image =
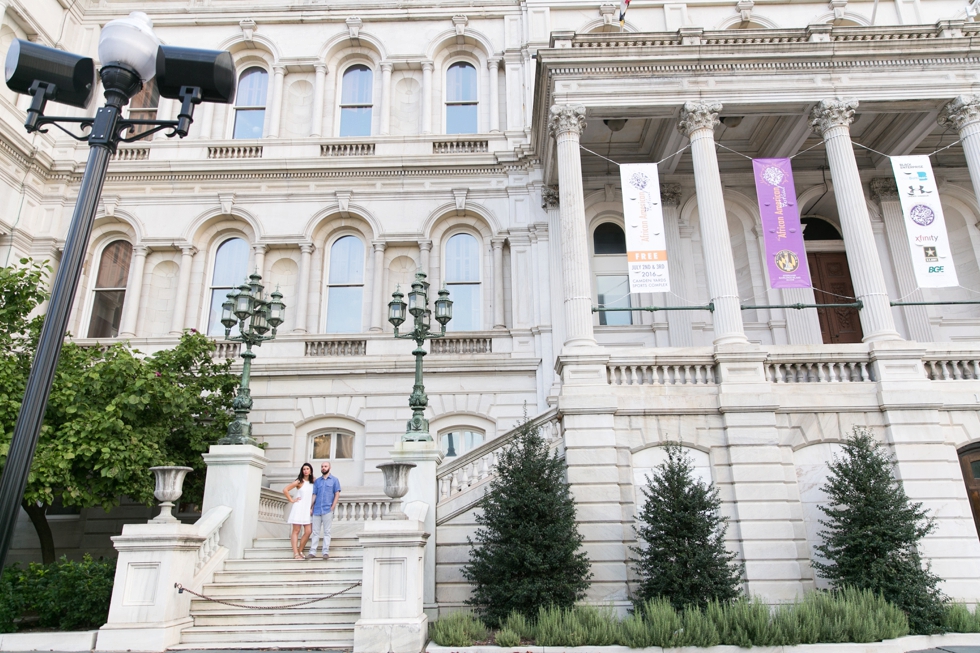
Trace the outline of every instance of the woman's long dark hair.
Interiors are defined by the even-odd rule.
[[[298,481],[302,482],[306,480],[303,474],[303,469],[309,467],[310,469],[309,482],[313,483],[314,477],[314,471],[312,465],[309,463],[304,463],[301,467],[297,479]]]

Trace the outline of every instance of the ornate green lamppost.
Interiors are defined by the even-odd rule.
[[[241,383],[233,403],[235,418],[228,426],[227,435],[219,440],[218,444],[246,444],[255,445],[256,441],[251,436],[251,426],[247,418],[253,404],[249,389],[251,361],[257,356],[252,351],[253,346],[261,346],[262,342],[275,339],[277,327],[283,323],[285,307],[278,289],[271,294],[271,301],[264,298],[260,275],[254,272],[249,278],[249,282],[230,292],[222,306],[221,322],[225,328],[225,340],[244,343],[246,347],[241,356],[244,360]],[[231,329],[239,325],[239,335],[231,336]]]
[[[408,303],[402,300],[404,296],[398,289],[392,294],[393,299],[389,304],[388,320],[394,327],[394,337],[398,339],[413,339],[417,345],[413,353],[416,358],[415,383],[409,401],[409,405],[413,412],[412,418],[408,421],[406,433],[402,436],[402,441],[432,441],[428,422],[424,416],[427,400],[423,383],[423,358],[427,353],[422,347],[425,341],[444,337],[446,333],[446,325],[452,318],[452,302],[449,298],[450,293],[445,287],[438,292],[439,297],[435,302],[435,318],[441,326],[440,333],[431,333],[430,328],[432,315],[428,302],[428,285],[425,272],[417,272],[408,297]],[[399,335],[399,326],[406,320],[406,309],[414,319],[414,328],[412,332]]]

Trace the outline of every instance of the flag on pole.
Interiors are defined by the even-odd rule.
[[[621,0],[620,7],[619,22],[621,27],[624,27],[625,23],[625,15],[629,5],[630,0]]]

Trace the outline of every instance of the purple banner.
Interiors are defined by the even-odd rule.
[[[753,165],[770,279],[771,288],[810,288],[811,283],[805,251],[790,158],[775,158],[771,159],[753,159]]]

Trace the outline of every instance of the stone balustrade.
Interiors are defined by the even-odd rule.
[[[329,357],[362,356],[366,355],[367,347],[367,341],[363,339],[333,339],[329,340],[310,340],[305,343],[305,348],[304,355],[307,357]]]
[[[492,353],[492,338],[486,337],[448,337],[432,340],[431,343],[431,354],[479,354]]]
[[[712,385],[717,382],[715,364],[710,358],[702,361],[666,362],[645,363],[610,361],[607,367],[608,384],[613,385]]]
[[[782,361],[777,358],[770,356],[764,364],[766,379],[772,383],[835,383],[868,382],[875,381],[872,368],[866,357],[858,360],[817,360],[811,361],[789,360]]]
[[[118,148],[116,152],[110,157],[114,161],[141,161],[149,159],[150,149],[147,147],[130,147],[128,148]]]
[[[334,518],[334,525],[361,523],[380,520],[390,512],[391,500],[382,494],[362,494],[343,492],[337,506]],[[289,503],[281,491],[276,491],[269,488],[262,488],[260,492],[259,509],[259,521],[275,524],[285,524]]]
[[[262,158],[263,154],[263,146],[216,146],[208,147],[208,159],[251,159]]]
[[[927,378],[934,381],[965,380],[973,380],[980,379],[980,356],[976,355],[959,358],[955,354],[948,357],[934,358],[929,355],[923,359],[923,367]]]
[[[487,153],[489,150],[489,142],[486,140],[455,140],[451,141],[437,141],[432,144],[432,150],[433,154],[456,154]]]
[[[213,358],[222,359],[237,359],[240,354],[241,343],[221,340],[215,340],[216,347],[213,354]]]
[[[321,144],[320,155],[323,157],[363,156],[374,156],[376,147],[374,143],[328,143],[326,144]]]
[[[198,530],[198,534],[204,538],[197,552],[197,560],[195,564],[195,576],[199,574],[211,561],[220,548],[220,529],[231,514],[231,509],[226,507],[220,507],[211,510],[200,518],[195,525]]]

